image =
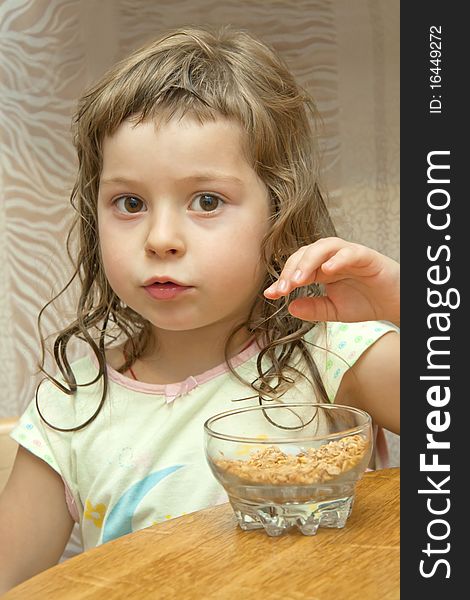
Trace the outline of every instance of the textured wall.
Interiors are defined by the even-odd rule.
[[[70,141],[70,120],[78,95],[116,60],[168,28],[188,24],[231,24],[255,32],[281,52],[301,84],[314,94],[323,120],[321,136],[325,177],[331,196],[331,209],[342,236],[365,243],[397,259],[399,251],[399,0],[270,0],[233,0],[224,2],[204,0],[100,0],[4,0],[0,5],[0,83],[1,89],[0,128],[0,416],[18,414],[32,398],[37,377],[35,370],[39,349],[36,326],[37,313],[52,291],[59,290],[69,271],[64,242],[70,216],[68,198],[74,174],[75,159]],[[61,314],[50,314],[44,322],[46,330],[54,331],[63,322],[68,309],[66,301],[61,307]]]

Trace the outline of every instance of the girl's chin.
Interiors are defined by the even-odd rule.
[[[212,324],[211,322],[192,319],[183,320],[167,319],[149,319],[156,333],[159,331],[172,332],[188,332],[202,329],[203,328]]]

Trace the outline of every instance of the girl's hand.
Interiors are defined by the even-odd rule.
[[[290,293],[293,289],[314,283],[324,284],[325,296],[297,298],[289,304],[288,309],[293,316],[308,321],[334,321],[349,322],[375,320],[387,320],[399,326],[400,320],[400,267],[396,261],[362,245],[333,237],[321,239],[314,243],[300,248],[288,259],[277,282],[264,291],[265,298],[277,299]]]

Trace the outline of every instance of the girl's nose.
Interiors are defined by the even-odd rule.
[[[151,220],[145,244],[145,250],[148,255],[156,255],[162,258],[171,255],[184,254],[186,248],[182,228],[178,218],[174,211],[167,209],[159,209]]]

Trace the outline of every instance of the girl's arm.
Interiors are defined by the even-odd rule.
[[[40,572],[57,564],[70,537],[74,522],[70,515],[66,504],[63,481],[60,476],[42,460],[20,446],[18,450],[12,472],[0,499],[0,595],[18,584]]]
[[[399,355],[400,347],[399,334],[390,332],[380,338],[365,351],[344,375],[335,398],[335,403],[357,407],[369,413],[375,423],[396,434],[400,434],[400,372]]]

